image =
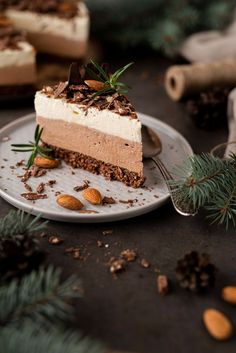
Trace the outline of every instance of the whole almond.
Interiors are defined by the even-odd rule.
[[[81,210],[83,207],[84,206],[80,200],[71,195],[66,194],[62,194],[57,197],[57,203],[62,207],[67,208],[65,209],[76,210]]]
[[[90,88],[94,90],[99,91],[104,89],[104,83],[99,81],[93,80],[86,80],[84,81],[86,85]]]
[[[90,203],[94,205],[98,205],[102,203],[102,196],[100,192],[96,189],[92,188],[88,188],[83,191],[83,197]]]
[[[229,303],[234,304],[236,305],[236,286],[226,286],[228,287],[224,287],[222,291],[222,297],[225,301]]]
[[[206,328],[211,336],[218,340],[224,340],[228,339],[232,336],[233,332],[233,327],[231,321],[221,312],[215,309],[210,308],[212,309],[206,309],[203,314],[203,320]]]
[[[34,165],[35,165],[42,168],[49,169],[53,169],[58,167],[60,163],[59,160],[55,159],[49,159],[41,156],[37,156],[34,160]]]

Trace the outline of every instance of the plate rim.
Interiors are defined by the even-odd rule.
[[[119,211],[114,214],[81,214],[77,213],[69,214],[59,214],[59,216],[53,211],[48,210],[44,212],[36,206],[24,203],[24,201],[19,200],[10,195],[4,190],[0,186],[0,196],[9,203],[13,206],[25,211],[33,215],[37,215],[40,214],[42,218],[45,218],[51,220],[66,222],[81,223],[95,223],[112,222],[126,219],[131,218],[145,214],[163,205],[169,198],[169,194],[163,195],[161,199],[154,202],[150,204],[140,206],[137,208],[126,210]],[[137,112],[139,118],[142,122],[142,118],[148,120],[154,124],[158,123],[158,125],[162,127],[162,129],[174,135],[180,139],[184,144],[187,153],[190,157],[193,153],[192,147],[184,136],[174,128],[166,123],[152,116],[139,112]],[[3,134],[11,129],[35,119],[35,113],[33,112],[11,122],[4,126],[0,130],[0,139]]]

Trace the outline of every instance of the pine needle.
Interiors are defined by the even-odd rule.
[[[0,219],[0,236],[12,236],[22,234],[29,234],[29,235],[42,230],[44,229],[48,222],[39,223],[40,215],[39,215],[32,220],[31,215],[24,212],[25,211],[17,210],[11,210],[4,218]]]
[[[29,319],[41,326],[49,325],[55,321],[68,319],[71,315],[72,306],[68,302],[68,300],[81,297],[81,293],[78,290],[81,285],[79,280],[74,276],[70,277],[65,282],[60,283],[60,270],[55,269],[51,266],[46,269],[41,268],[39,271],[34,271],[24,277],[20,283],[16,280],[14,280],[8,285],[0,287],[0,326],[4,326],[8,324],[18,324],[23,322],[24,320]]]

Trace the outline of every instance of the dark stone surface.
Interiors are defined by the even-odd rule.
[[[220,291],[223,285],[236,284],[236,232],[233,228],[226,232],[224,228],[209,226],[201,214],[193,218],[185,218],[175,213],[171,205],[167,205],[149,214],[137,218],[109,224],[70,224],[55,222],[50,222],[48,234],[60,234],[64,239],[64,244],[59,246],[49,245],[46,239],[42,239],[43,247],[49,251],[48,260],[63,268],[63,277],[75,272],[83,279],[85,293],[84,297],[78,304],[76,310],[76,326],[85,332],[107,342],[113,349],[144,353],[190,353],[205,353],[209,352],[220,353],[235,353],[236,341],[235,337],[228,342],[220,343],[209,337],[202,324],[202,313],[205,308],[212,307],[220,309],[230,317],[236,328],[236,308],[224,303],[220,297]],[[165,93],[161,82],[165,68],[171,63],[166,60],[155,58],[137,59],[136,64],[126,76],[127,81],[133,88],[129,95],[139,111],[155,116],[176,128],[187,138],[196,152],[207,151],[214,145],[227,140],[227,131],[222,129],[214,132],[207,132],[196,129],[186,115],[181,104],[176,104],[169,100]],[[197,296],[180,290],[174,280],[174,268],[178,259],[191,250],[210,253],[213,261],[219,270],[215,289],[207,295]],[[136,249],[140,256],[149,260],[152,266],[148,269],[142,268],[138,262],[130,263],[126,271],[120,274],[116,280],[109,272],[106,263],[110,256],[117,255],[125,248]],[[0,108],[0,127],[33,110],[32,103],[30,105]],[[163,298],[158,295],[156,285],[156,277],[159,270],[172,280],[172,293]],[[78,261],[64,254],[65,247],[79,245],[87,257],[86,261]],[[4,201],[0,199],[0,216],[4,215],[12,208]],[[134,59],[131,57],[113,61],[115,68]],[[110,246],[107,248],[97,248],[97,240],[101,240]],[[102,230],[113,229],[113,234],[108,236],[102,235]]]

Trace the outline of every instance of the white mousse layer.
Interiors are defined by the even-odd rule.
[[[13,23],[16,27],[22,30],[25,30],[30,33],[38,33],[49,34],[59,36],[73,40],[84,41],[88,40],[89,28],[89,18],[88,11],[85,5],[82,2],[78,4],[79,10],[79,15],[73,18],[69,19],[60,18],[54,15],[42,14],[29,11],[23,11],[15,10],[11,9],[6,11],[6,15]]]
[[[41,92],[37,92],[35,99],[35,108],[37,116],[54,120],[60,120],[71,123],[75,123],[79,125],[88,126],[86,127],[94,129],[107,134],[112,135],[135,142],[141,143],[141,122],[137,119],[132,119],[128,116],[121,116],[118,114],[106,109],[100,111],[97,108],[91,107],[85,112],[83,106],[76,104],[68,103],[62,99],[55,99],[47,96]]]
[[[35,51],[33,47],[29,44],[26,42],[20,42],[19,45],[20,49],[7,49],[0,51],[0,68],[2,68],[12,66],[19,66],[34,65],[35,63]]]

